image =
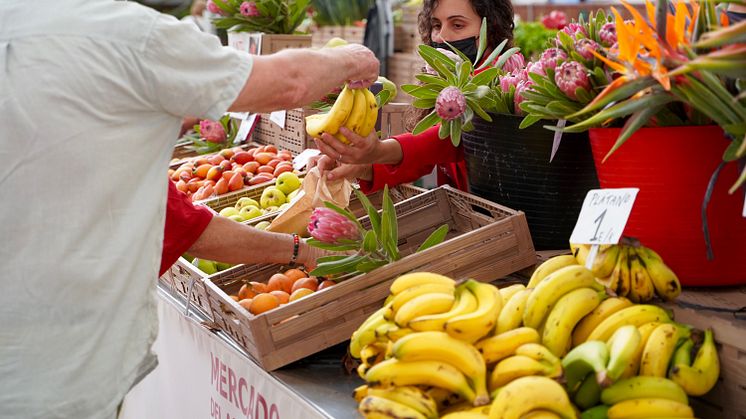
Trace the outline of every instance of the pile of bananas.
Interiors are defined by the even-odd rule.
[[[346,84],[329,111],[325,113],[311,115],[306,117],[306,131],[311,137],[318,138],[325,132],[330,134],[345,144],[350,144],[349,140],[338,130],[343,126],[363,137],[367,137],[375,127],[378,115],[378,107],[376,99],[372,92],[366,88],[350,89]]]
[[[392,284],[385,305],[374,313],[352,334],[349,354],[361,361],[357,372],[367,383],[354,390],[360,413],[371,418],[584,418],[694,417],[686,395],[702,395],[714,386],[719,374],[719,363],[712,332],[701,333],[686,325],[675,323],[664,309],[651,304],[636,304],[624,297],[609,297],[591,271],[580,265],[570,256],[559,256],[544,263],[535,272],[527,286],[516,284],[499,289],[491,284],[468,280],[460,284],[445,276],[422,272],[410,273],[399,277]]]
[[[619,296],[626,297],[637,303],[651,301],[656,294],[664,300],[674,300],[681,292],[681,285],[675,273],[665,264],[660,256],[653,250],[635,243],[631,245],[624,244],[612,245],[601,245],[592,266],[591,271],[604,285],[613,291]],[[590,249],[590,245],[571,244],[571,249],[578,263],[584,266]]]

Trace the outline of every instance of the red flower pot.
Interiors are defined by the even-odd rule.
[[[645,128],[639,130],[603,163],[603,159],[621,133],[619,128],[592,129],[589,134],[600,185],[604,188],[635,187],[641,188],[623,234],[639,238],[642,244],[658,252],[679,277],[684,286],[717,286],[746,284],[746,266],[743,259],[746,255],[746,219],[741,216],[745,198],[741,191],[729,196],[728,190],[738,177],[736,164],[728,164],[721,172],[707,210],[707,216],[714,259],[708,261],[702,221],[701,210],[704,196],[711,176],[722,160],[723,153],[729,143],[718,126],[685,126],[679,127]]]

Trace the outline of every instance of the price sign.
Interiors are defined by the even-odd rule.
[[[309,159],[320,154],[320,150],[316,149],[306,149],[293,159],[293,168],[296,170],[300,170],[307,166]]]
[[[286,113],[285,109],[281,111],[276,111],[271,113],[270,116],[270,120],[279,126],[283,129],[285,129]]]
[[[244,119],[242,119],[233,144],[237,145],[245,141],[255,125],[258,114],[250,114]]]

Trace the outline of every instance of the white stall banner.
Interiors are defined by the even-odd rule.
[[[159,358],[159,366],[129,392],[124,403],[121,418],[128,419],[192,418],[229,419],[267,419],[324,418],[322,414],[264,370],[192,319],[187,318],[170,303],[159,297],[159,336],[153,347]]]

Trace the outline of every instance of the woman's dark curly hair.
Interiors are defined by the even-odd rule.
[[[506,48],[512,47],[514,23],[514,10],[510,0],[470,0],[471,4],[478,16],[486,18],[487,26],[488,48],[492,49],[499,45],[503,40],[507,39]],[[433,11],[437,6],[439,0],[424,0],[422,9],[418,15],[418,28],[422,43],[428,45],[432,42],[431,36],[432,32],[432,24],[431,20]],[[430,110],[411,107],[405,114],[405,125],[410,132],[419,121],[431,111]]]

